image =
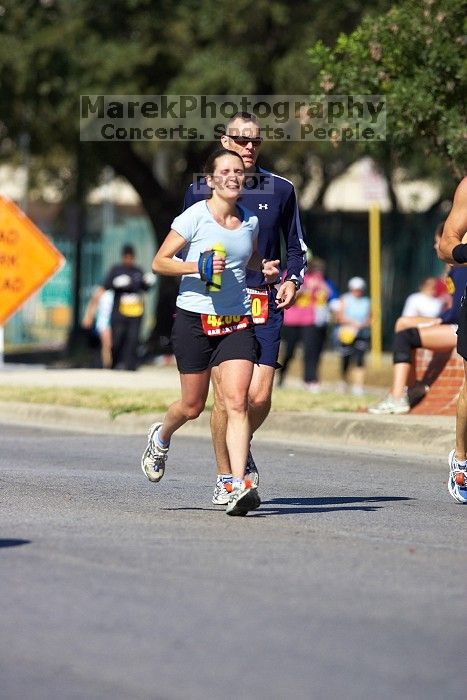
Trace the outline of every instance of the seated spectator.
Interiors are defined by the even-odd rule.
[[[450,274],[451,266],[446,264],[445,274],[440,277],[436,278],[436,296],[440,298],[442,302],[441,312],[435,318],[440,318],[442,314],[448,311],[452,305],[454,292],[454,284]],[[432,324],[432,317],[423,315],[403,315],[396,321],[395,330],[397,332],[423,324]],[[438,226],[435,232],[433,246],[437,256],[439,251],[439,246],[443,230],[444,222],[441,222]],[[436,323],[442,323],[439,319]]]
[[[443,304],[443,299],[436,296],[436,291],[437,285],[436,278],[432,277],[428,277],[422,281],[419,287],[419,291],[408,296],[404,305],[401,316],[404,317],[416,317],[421,316],[430,318],[438,317],[441,312]]]
[[[414,350],[421,347],[436,352],[448,352],[453,350],[457,343],[457,326],[462,297],[465,291],[467,283],[467,267],[452,267],[448,276],[448,285],[452,298],[452,303],[450,308],[440,314],[437,318],[421,317],[403,317],[397,320],[395,327],[395,331],[393,359],[393,381],[390,391],[382,401],[368,409],[369,413],[376,414],[407,414],[410,410],[410,404],[407,390],[414,384],[413,362]],[[438,253],[439,237],[435,241],[435,248]],[[429,387],[423,389],[428,392]],[[409,383],[410,377],[413,381]]]

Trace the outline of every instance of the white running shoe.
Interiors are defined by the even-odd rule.
[[[232,482],[223,482],[222,478],[218,478],[215,486],[212,499],[212,503],[216,505],[227,505],[232,491]]]
[[[250,449],[249,448],[245,472],[245,479],[249,479],[254,487],[258,487],[259,483],[259,473]]]
[[[455,448],[449,454],[448,462],[450,469],[448,484],[448,490],[451,495],[458,503],[467,504],[467,467],[463,467],[459,465],[455,456]]]
[[[377,415],[386,415],[391,414],[400,415],[409,413],[410,407],[407,396],[404,396],[400,399],[395,399],[392,394],[388,394],[382,401],[375,405],[368,408],[369,413]]]
[[[155,440],[156,434],[163,423],[155,423],[149,428],[148,435],[148,443],[141,459],[141,467],[146,476],[151,482],[156,483],[160,481],[164,475],[165,469],[165,463],[167,459],[169,448],[162,448]]]
[[[256,487],[252,486],[251,481],[245,480],[241,482],[240,486],[234,487],[230,496],[226,509],[226,514],[233,516],[244,516],[251,510],[257,509],[261,503]]]

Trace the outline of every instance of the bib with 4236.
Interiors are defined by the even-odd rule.
[[[250,317],[246,315],[227,315],[201,314],[201,320],[204,333],[209,336],[216,336],[225,335],[232,332],[246,328],[250,323]],[[250,296],[251,306],[251,320],[256,324],[262,324],[266,323],[268,316],[268,289],[247,289]]]

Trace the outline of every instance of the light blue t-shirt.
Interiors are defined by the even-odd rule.
[[[245,208],[237,205],[243,222],[237,229],[231,230],[225,228],[216,222],[210,211],[206,199],[194,204],[174,219],[171,228],[181,235],[187,242],[187,246],[183,249],[183,256],[186,261],[198,261],[200,253],[210,249],[215,243],[222,243],[226,251],[226,265],[222,277],[221,290],[214,292],[208,292],[205,282],[201,281],[199,274],[183,275],[176,303],[178,307],[195,313],[225,315],[241,315],[251,313],[251,306],[245,283],[246,265],[252,254],[254,242],[258,234],[258,218]]]
[[[363,323],[369,316],[371,305],[370,300],[367,296],[361,297],[356,297],[350,293],[345,293],[343,296],[343,312],[345,317],[358,323]]]

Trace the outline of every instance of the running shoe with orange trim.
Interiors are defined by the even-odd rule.
[[[251,510],[259,508],[261,501],[256,488],[249,479],[244,479],[239,486],[234,486],[226,508],[226,514],[232,516],[244,516]]]

